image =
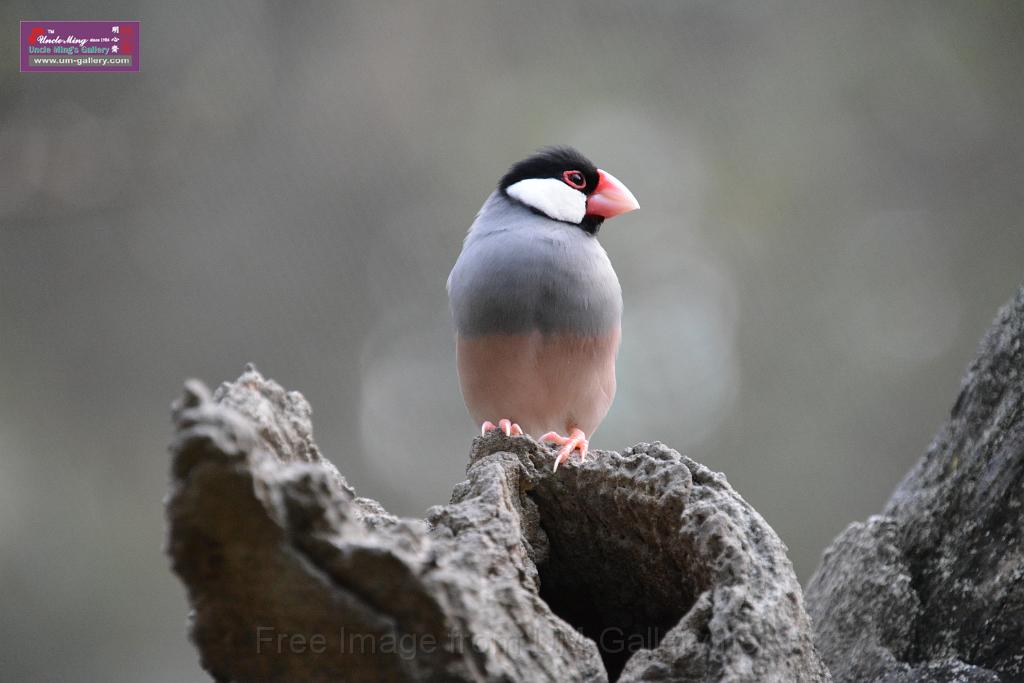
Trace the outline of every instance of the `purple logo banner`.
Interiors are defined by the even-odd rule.
[[[20,71],[25,72],[139,72],[139,49],[140,21],[20,21]]]

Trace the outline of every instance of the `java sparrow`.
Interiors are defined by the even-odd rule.
[[[471,226],[447,283],[450,305],[456,329],[457,366],[463,399],[473,419],[482,424],[481,432],[500,428],[508,436],[543,434],[539,439],[561,445],[553,467],[555,471],[577,449],[585,460],[589,438],[608,412],[616,390],[615,360],[619,345],[622,298],[619,280],[596,235],[604,220],[639,208],[638,202],[624,184],[570,147],[546,148],[512,166],[483,205]]]

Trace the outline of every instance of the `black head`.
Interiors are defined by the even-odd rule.
[[[587,195],[595,190],[599,181],[598,169],[592,162],[572,147],[564,146],[545,147],[533,155],[513,165],[500,181],[499,187],[503,192],[511,185],[519,181],[531,178],[556,178],[564,181]],[[570,174],[578,172],[583,177],[577,178]]]
[[[500,181],[499,189],[509,197],[508,188],[523,180],[534,179],[554,179],[579,192],[585,197],[589,197],[596,189],[600,181],[600,173],[594,164],[575,149],[565,146],[543,148],[533,155],[513,165]],[[596,234],[602,225],[604,218],[597,215],[585,215],[572,222],[590,234]],[[548,215],[528,202],[527,207],[539,214]]]

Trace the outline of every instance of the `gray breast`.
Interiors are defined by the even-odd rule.
[[[450,303],[457,330],[464,336],[500,333],[523,333],[538,330],[544,333],[565,332],[593,335],[606,333],[620,324],[622,305],[620,285],[606,253],[595,237],[576,226],[542,217],[495,192],[484,205],[472,227],[448,281]]]

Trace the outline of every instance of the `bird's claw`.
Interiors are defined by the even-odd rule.
[[[485,435],[489,432],[497,429],[503,432],[507,436],[519,436],[523,435],[523,431],[517,423],[512,422],[508,419],[503,418],[499,420],[497,425],[489,421],[485,421],[481,427],[481,436]]]
[[[559,465],[563,462],[567,461],[573,451],[578,449],[580,452],[581,462],[585,461],[588,451],[589,444],[587,439],[585,433],[578,429],[571,430],[569,437],[564,437],[553,431],[543,435],[540,439],[541,442],[553,442],[561,446],[554,463],[553,472],[557,471]]]

